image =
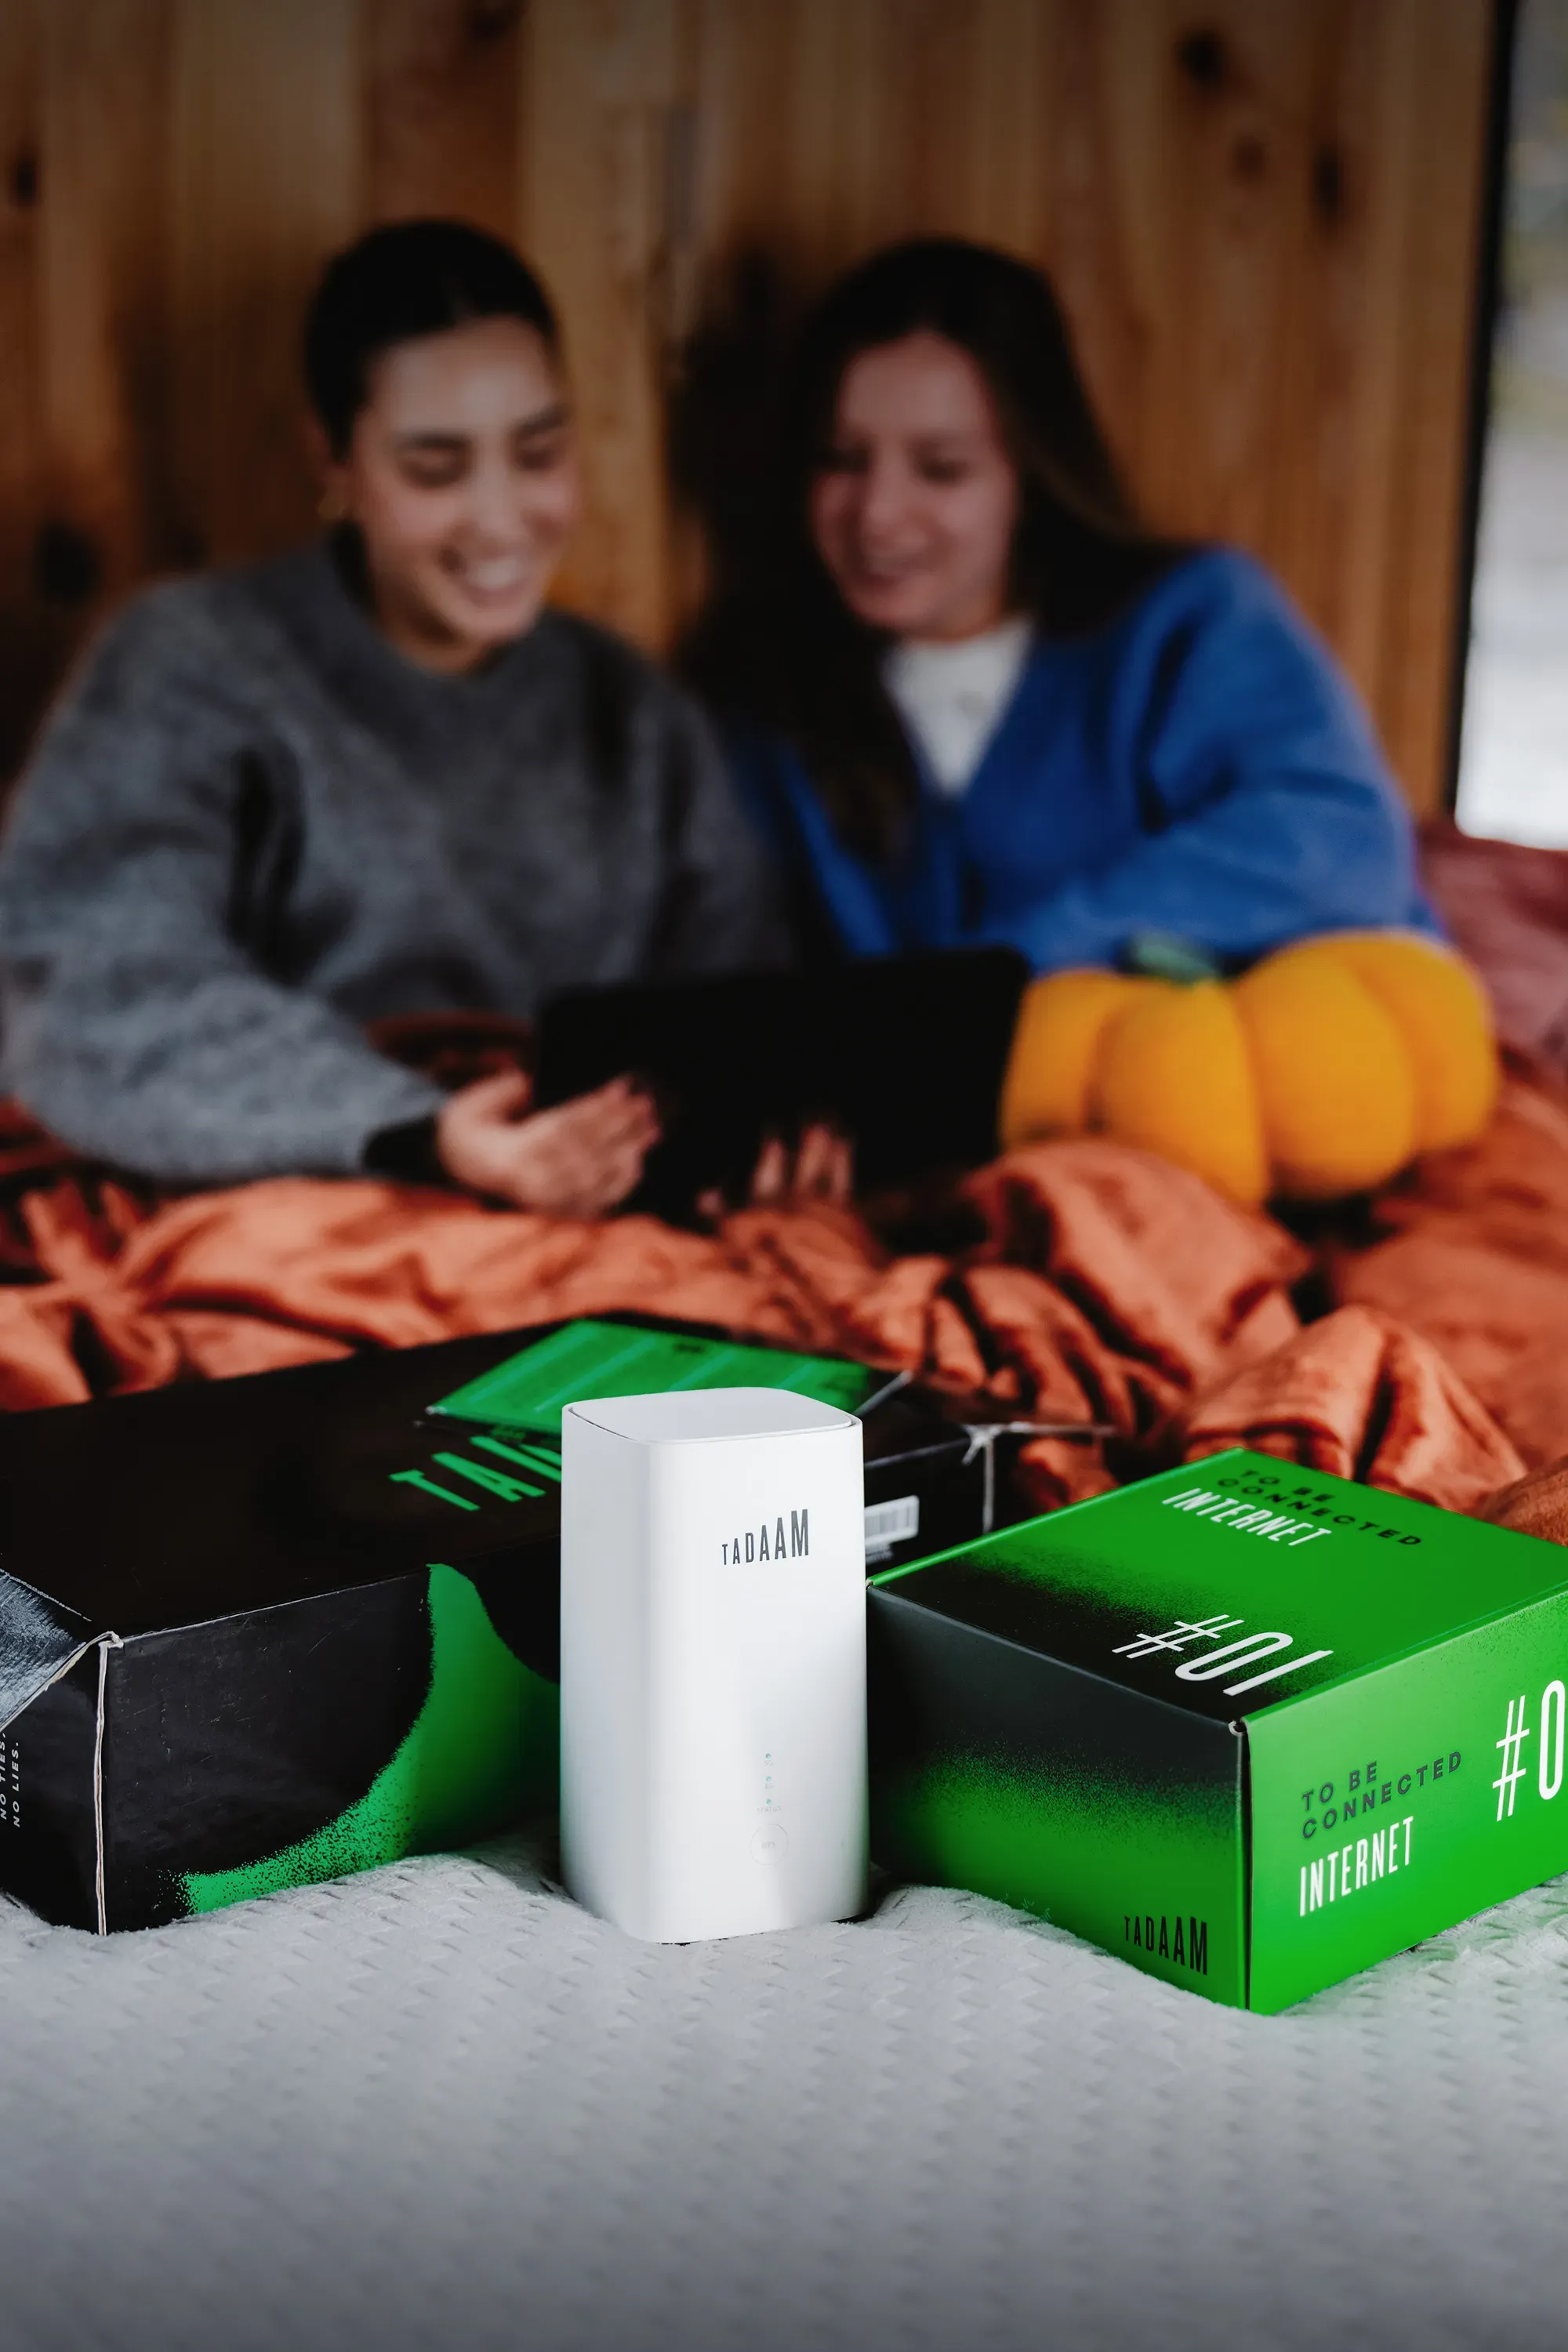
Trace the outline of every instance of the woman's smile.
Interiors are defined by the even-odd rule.
[[[474,593],[482,596],[511,594],[529,579],[534,567],[525,556],[474,557],[455,550],[447,557],[447,568]]]

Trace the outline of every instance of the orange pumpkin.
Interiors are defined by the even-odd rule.
[[[1069,971],[1035,982],[1021,1004],[998,1119],[1004,1148],[1043,1135],[1098,1130],[1149,1150],[1200,1174],[1236,1200],[1257,1204],[1270,1195],[1325,1199],[1381,1184],[1417,1154],[1473,1139],[1488,1123],[1500,1074],[1488,999],[1471,969],[1448,949],[1416,933],[1364,931],[1327,935],[1277,951],[1237,980],[1187,982],[1098,971]]]

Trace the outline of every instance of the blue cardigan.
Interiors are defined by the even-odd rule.
[[[839,840],[798,758],[782,743],[756,739],[735,746],[740,791],[784,866],[805,877],[842,947],[853,955],[989,942],[1016,946],[1037,971],[1115,961],[1140,933],[1180,939],[1234,966],[1304,933],[1358,926],[1438,927],[1417,886],[1412,824],[1356,697],[1331,656],[1267,572],[1239,552],[1214,549],[1180,561],[1109,627],[1089,638],[1037,643],[967,791],[952,800],[923,779],[904,848],[886,865],[858,856]]]

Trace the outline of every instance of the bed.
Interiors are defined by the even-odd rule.
[[[105,1943],[0,1909],[5,2189],[0,2200],[1,2342],[25,2352],[444,2347],[849,2352],[1032,2352],[1053,2347],[1532,2347],[1561,2342],[1568,2266],[1561,2190],[1568,2158],[1568,1887],[1550,1885],[1272,2021],[1226,2011],[1162,1985],[1044,1925],[960,1894],[891,1890],[862,1924],[668,1950],[636,1945],[573,1907],[548,1884],[548,1850],[522,1840],[477,1855],[431,1858]]]
[[[544,1833],[277,1895],[144,1934],[94,1940],[0,1902],[0,2345],[8,2352],[273,2347],[779,2348],[1297,2346],[1538,2347],[1562,2340],[1568,2301],[1568,1881],[1548,1885],[1273,2020],[1225,2011],[1148,1979],[1050,1927],[965,1895],[882,1885],[868,1918],[835,1928],[679,1949],[637,1946],[563,1899]],[[572,1236],[384,1187],[283,1187],[169,1203],[68,1162],[16,1117],[5,1134],[0,1401],[15,1408],[528,1319],[527,1315],[646,1305],[989,1383],[997,1402],[1110,1415],[1110,1447],[1025,1447],[1023,1503],[1040,1507],[1177,1453],[1246,1440],[1464,1508],[1541,1510],[1568,1442],[1568,1135],[1552,916],[1514,1034],[1521,1054],[1492,1136],[1310,1233],[1246,1218],[1137,1156],[1093,1142],[1016,1156],[976,1180],[967,1244],[898,1255],[847,1220],[752,1217],[710,1238],[633,1228],[590,1256]]]

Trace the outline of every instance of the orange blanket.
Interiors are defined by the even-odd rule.
[[[1509,1200],[1484,1147],[1381,1206],[1388,1234],[1360,1256],[1341,1247],[1331,1260],[1344,1306],[1303,1328],[1291,1293],[1312,1272],[1310,1254],[1278,1223],[1225,1202],[1197,1180],[1133,1150],[1092,1139],[1024,1148],[981,1171],[965,1187],[984,1237],[956,1255],[890,1257],[859,1220],[840,1211],[744,1212],[708,1236],[631,1216],[597,1226],[494,1210],[444,1193],[372,1181],[281,1180],[159,1203],[107,1181],[13,1164],[12,1273],[0,1296],[0,1407],[31,1408],[191,1377],[223,1377],[380,1345],[398,1346],[581,1313],[639,1307],[861,1357],[985,1399],[1007,1417],[1109,1423],[1116,1434],[1101,1446],[1041,1437],[1024,1449],[1023,1499],[1044,1508],[1152,1465],[1240,1443],[1458,1508],[1471,1508],[1568,1441],[1568,1409],[1550,1439],[1545,1411],[1518,1412],[1495,1299],[1489,1342],[1449,1328],[1444,1297],[1400,1288],[1398,1254],[1421,1237],[1439,1252],[1480,1199],[1492,1247],[1526,1247],[1541,1273],[1549,1223],[1568,1290],[1568,1110],[1525,1093],[1499,1129],[1505,1161],[1531,1136],[1541,1160],[1529,1201]]]
[[[1327,1254],[1332,1296],[1376,1308],[1430,1342],[1510,1435],[1532,1469],[1568,1449],[1568,1093],[1557,1086],[1516,1079],[1508,1085],[1489,1132],[1475,1147],[1435,1157],[1373,1202],[1369,1228],[1353,1247],[1342,1241]]]

